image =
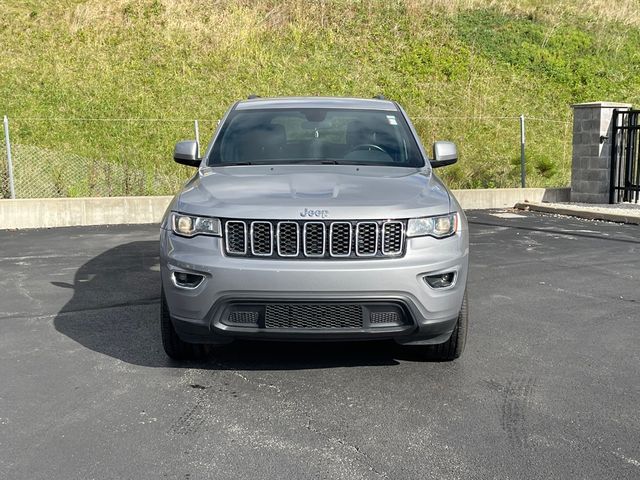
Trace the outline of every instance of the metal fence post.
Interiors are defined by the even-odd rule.
[[[197,118],[195,121],[194,119],[194,125],[195,137],[197,145],[197,155],[199,158],[200,150],[200,144],[199,125]]]
[[[617,154],[618,119],[618,109],[614,108],[612,115],[612,132],[610,142],[611,142],[610,175],[609,205],[616,203],[616,196],[617,164],[618,155]]]
[[[5,115],[3,120],[5,139],[7,155],[7,164],[9,181],[10,193],[11,199],[15,199],[15,187],[14,183],[13,170],[11,150],[9,132],[9,124],[7,116]]]
[[[526,173],[525,150],[525,118],[522,113],[520,116],[520,128],[521,150],[520,154],[521,166],[521,187],[524,188],[526,187]]]

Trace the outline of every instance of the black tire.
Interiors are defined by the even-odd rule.
[[[180,339],[175,329],[171,320],[163,288],[161,291],[161,301],[160,320],[162,343],[165,351],[168,356],[175,360],[194,360],[202,358],[206,353],[204,345],[194,344],[186,342]]]
[[[429,356],[435,360],[442,361],[451,361],[459,358],[462,354],[465,348],[468,326],[468,306],[467,295],[465,291],[462,305],[459,314],[457,323],[451,336],[447,341],[441,344],[435,345],[429,347]]]

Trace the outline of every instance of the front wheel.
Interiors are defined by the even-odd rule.
[[[460,357],[464,351],[468,327],[468,307],[467,294],[465,292],[461,308],[456,325],[449,339],[445,342],[441,344],[428,346],[430,355],[434,360],[447,361],[451,361]]]
[[[171,358],[175,360],[195,360],[204,356],[205,350],[203,345],[189,343],[184,341],[179,337],[171,320],[164,290],[162,288],[161,295],[160,322],[162,342],[166,354]]]

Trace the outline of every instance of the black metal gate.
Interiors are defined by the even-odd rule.
[[[619,111],[614,109],[612,121],[611,180],[610,197],[610,203],[629,202],[639,203],[640,197],[640,110]]]

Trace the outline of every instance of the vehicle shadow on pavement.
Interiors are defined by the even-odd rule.
[[[215,369],[276,370],[306,369],[356,366],[397,365],[399,359],[420,361],[426,359],[419,350],[399,346],[391,342],[292,343],[260,342],[238,342],[215,349],[199,362],[175,362],[166,357],[161,344],[158,318],[160,283],[158,241],[138,241],[117,246],[93,258],[80,267],[75,274],[73,284],[52,282],[55,287],[74,289],[73,296],[58,313],[54,321],[55,329],[89,349],[135,365],[158,367],[191,367]]]

